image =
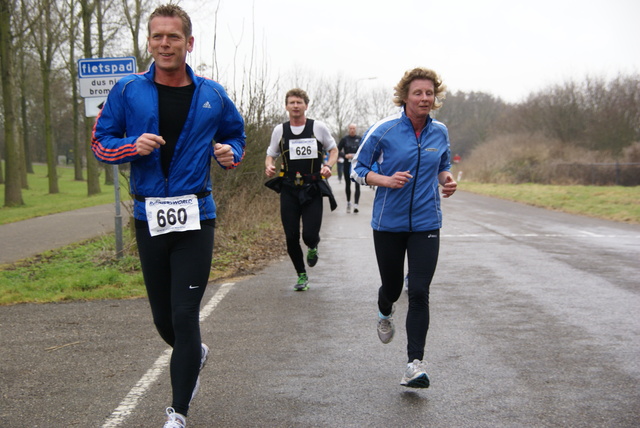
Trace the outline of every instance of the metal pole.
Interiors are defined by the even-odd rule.
[[[123,237],[121,209],[120,193],[119,178],[119,172],[118,165],[113,165],[114,186],[115,198],[115,234],[116,256],[118,259],[122,257],[123,249]]]

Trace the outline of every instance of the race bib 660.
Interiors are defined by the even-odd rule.
[[[155,236],[172,232],[180,232],[190,230],[200,230],[198,199],[195,194],[175,197],[159,198],[149,197],[145,198],[145,206],[149,228],[151,236]]]

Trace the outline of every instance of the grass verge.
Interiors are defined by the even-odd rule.
[[[640,189],[636,187],[608,186],[559,186],[535,184],[521,184],[515,185],[483,183],[477,183],[464,181],[459,184],[459,189],[471,192],[569,213],[628,223],[640,224]]]
[[[34,174],[29,174],[27,178],[29,189],[22,189],[22,196],[24,205],[15,207],[4,207],[4,184],[0,184],[0,225],[42,216],[105,204],[114,203],[114,186],[101,184],[101,194],[88,196],[87,181],[74,181],[74,171],[72,167],[61,166],[57,168],[59,193],[50,194],[48,190],[48,174],[46,165],[34,164]],[[119,175],[122,201],[129,200],[128,185],[125,178]],[[83,176],[86,177],[86,170]]]
[[[13,264],[0,266],[0,305],[6,305],[22,303],[42,303],[87,300],[114,299],[124,299],[145,297],[146,293],[134,239],[130,236],[124,237],[127,244],[122,258],[115,258],[115,238],[112,233],[98,238],[70,245],[54,251],[47,251],[35,257]],[[218,280],[234,276],[251,274],[279,255],[284,255],[284,240],[281,236],[281,226],[276,227],[265,224],[251,231],[225,235],[216,230],[216,243],[210,276],[210,280]]]

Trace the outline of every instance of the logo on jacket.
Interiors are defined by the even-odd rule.
[[[210,101],[206,101],[202,106],[202,108],[211,109],[212,107],[209,102]]]

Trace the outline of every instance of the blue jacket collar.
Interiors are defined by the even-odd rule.
[[[403,120],[407,122],[412,128],[413,126],[411,120],[406,113],[406,105],[403,105],[402,108],[401,113]],[[425,125],[421,131],[427,128],[432,121],[433,120],[431,116],[432,115],[429,115],[425,124]]]
[[[156,80],[154,80],[156,69],[155,62],[153,62],[150,67],[148,71],[144,74],[146,78],[153,82]],[[196,76],[191,67],[187,64],[186,65],[186,71],[189,76],[194,84],[198,85],[199,81],[198,77]]]

